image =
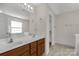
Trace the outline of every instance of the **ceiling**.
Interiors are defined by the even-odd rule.
[[[79,3],[51,3],[49,4],[48,4],[51,9],[55,15],[59,15],[67,12],[70,12],[79,10]]]
[[[28,18],[30,14],[30,12],[28,12],[25,5],[23,4],[25,3],[0,3],[0,10],[4,11],[2,12],[13,16],[14,16],[25,19],[29,19]],[[48,3],[49,8],[52,10],[55,15],[59,15],[65,13],[79,10],[79,3]],[[38,4],[34,4],[32,5],[36,5]]]
[[[27,10],[25,5],[22,3],[0,3],[0,11],[2,11],[2,13],[8,14],[8,15],[20,18],[24,19],[28,19],[28,18],[30,14]]]

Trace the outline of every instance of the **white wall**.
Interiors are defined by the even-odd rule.
[[[29,20],[27,20],[23,22],[23,32],[29,32]]]
[[[58,43],[71,46],[74,47],[75,45],[75,35],[73,35],[79,33],[79,11],[75,11],[75,12],[66,13],[58,16],[56,16],[56,20],[55,25],[56,25],[55,36],[55,42]]]
[[[40,5],[38,5],[37,10],[37,20],[38,18],[37,23],[38,26],[37,27],[38,32],[40,35],[45,34],[46,34],[46,23],[48,22],[46,22],[48,18],[48,10],[46,5],[44,4]]]
[[[6,34],[8,30],[7,31],[8,27],[7,24],[8,24],[7,20],[8,22],[6,15],[0,13],[0,38],[5,38],[6,36]]]
[[[46,23],[48,16],[48,10],[46,9],[46,5],[44,4],[38,4],[35,8],[35,10],[33,14],[31,15],[30,20],[30,32],[37,33],[41,35],[44,34],[46,34]]]
[[[38,32],[36,30],[35,32],[36,24],[36,19],[37,21],[36,17],[37,19],[36,12],[36,7],[34,7],[33,12],[29,18],[30,19],[29,22],[29,31],[32,33]]]

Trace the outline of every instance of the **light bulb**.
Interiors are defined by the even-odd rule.
[[[33,8],[34,7],[31,7],[31,11]]]
[[[28,8],[30,8],[30,5],[28,5]]]
[[[27,3],[24,3],[24,5],[27,5]]]

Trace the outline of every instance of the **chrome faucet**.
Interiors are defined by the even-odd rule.
[[[8,35],[9,38],[10,36],[10,41],[9,39],[8,43],[12,43],[13,41],[12,36],[11,38],[11,33],[7,33]]]
[[[12,43],[13,41],[13,39],[11,37],[8,43]]]

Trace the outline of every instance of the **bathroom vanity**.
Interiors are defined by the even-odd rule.
[[[0,53],[0,56],[42,56],[45,50],[45,38],[40,38],[40,39],[27,43],[19,46],[13,49]]]

